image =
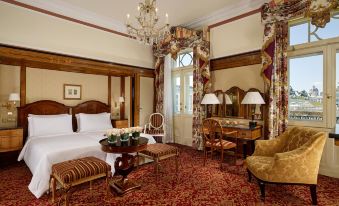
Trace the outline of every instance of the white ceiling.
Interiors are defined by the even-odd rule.
[[[165,13],[169,13],[169,22],[171,26],[180,25],[196,28],[223,20],[227,19],[260,7],[266,0],[157,0],[157,6],[159,10],[159,26],[163,25],[165,21]],[[97,25],[100,26],[122,32],[126,32],[125,24],[126,18],[126,14],[129,13],[132,17],[137,15],[137,4],[143,0],[67,0],[17,0],[20,2],[43,9]]]

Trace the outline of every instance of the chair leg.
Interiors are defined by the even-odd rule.
[[[312,201],[312,205],[317,205],[317,201],[316,186],[318,185],[310,185],[310,189]]]
[[[265,183],[259,180],[258,182],[261,194],[261,199],[264,200],[265,198]]]
[[[222,169],[223,162],[224,158],[224,151],[222,148],[221,152],[221,156],[220,165],[220,169]]]
[[[206,164],[207,152],[205,147],[204,150],[204,160],[203,164],[205,167]]]
[[[55,179],[52,175],[51,179],[51,183],[52,197],[52,203],[56,202],[55,201],[56,184]]]
[[[159,162],[158,158],[155,158],[154,162],[155,166],[156,181],[158,182],[159,168]]]
[[[251,172],[247,169],[248,177],[248,182],[251,182],[252,176]]]

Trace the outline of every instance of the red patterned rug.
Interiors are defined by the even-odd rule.
[[[223,205],[227,206],[240,205],[311,205],[311,200],[308,186],[293,186],[271,185],[266,185],[266,199],[264,203],[260,200],[257,182],[253,179],[251,183],[247,182],[247,174],[243,166],[235,166],[230,159],[230,164],[226,163],[222,172],[219,168],[219,163],[216,159],[207,162],[205,168],[203,165],[203,153],[184,146],[179,146],[180,150],[180,160],[181,164],[178,178],[176,179],[174,161],[170,159],[163,162],[163,172],[157,184],[153,175],[153,164],[142,165],[138,170],[131,173],[130,178],[136,180],[142,184],[142,189],[121,197],[111,194],[107,199],[105,196],[105,186],[103,178],[94,182],[92,194],[89,193],[89,184],[77,186],[70,200],[70,205],[183,205]],[[19,164],[0,169],[0,205],[54,205],[49,202],[48,195],[44,195],[41,199],[36,199],[30,192],[27,187],[31,178],[31,173],[24,163],[17,163]],[[318,179],[318,185],[317,192],[319,205],[339,205],[339,179],[332,178],[320,175]]]

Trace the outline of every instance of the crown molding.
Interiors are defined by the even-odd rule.
[[[240,0],[236,3],[211,13],[210,14],[196,19],[190,22],[181,25],[188,28],[196,29],[200,29],[207,26],[218,23],[218,22],[226,20],[234,17],[257,9],[261,7],[264,3],[268,2],[268,0]]]
[[[58,0],[49,1],[43,0],[15,0],[18,2],[25,4],[55,13],[72,18],[85,22],[95,25],[122,33],[127,33],[126,27],[124,23],[108,17],[90,11],[79,7],[74,6],[71,4],[64,1]]]

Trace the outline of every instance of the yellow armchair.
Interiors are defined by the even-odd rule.
[[[260,140],[256,141],[255,151],[252,156],[246,158],[246,163],[249,176],[249,181],[251,180],[251,176],[254,175],[258,180],[262,198],[265,198],[265,183],[297,184],[303,184],[310,185],[312,200],[312,204],[317,204],[316,191],[316,187],[320,161],[324,145],[326,140],[325,134],[326,133],[311,129],[299,127],[295,127],[288,130],[274,140]]]

